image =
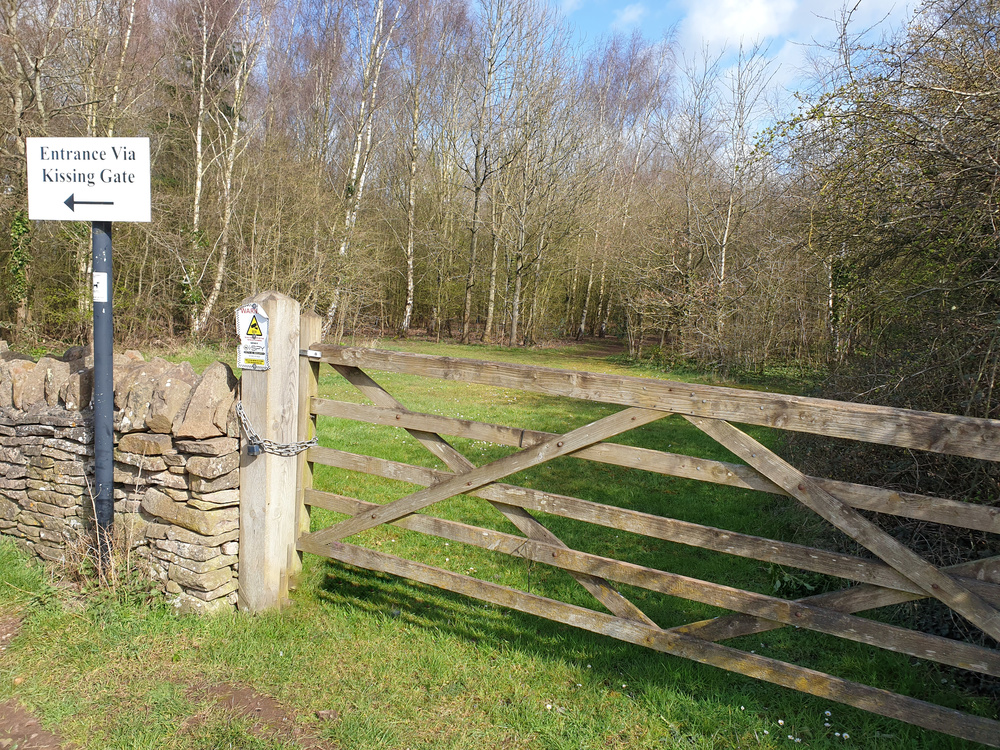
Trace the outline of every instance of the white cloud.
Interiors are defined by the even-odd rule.
[[[548,0],[558,7],[564,18],[571,18],[582,40],[599,38],[610,31],[627,32],[638,28],[649,39],[657,38],[669,30],[673,30],[672,38],[682,54],[696,55],[707,47],[710,52],[719,53],[726,46],[731,53],[742,45],[745,49],[760,41],[768,49],[767,56],[781,67],[778,81],[797,78],[808,65],[807,58],[818,51],[814,43],[828,43],[836,37],[835,19],[841,14],[844,0]],[[907,8],[920,0],[859,0],[853,12],[853,27],[860,32],[888,17],[887,27],[897,25],[908,16]],[[857,0],[849,0],[852,8]]]
[[[613,28],[618,29],[623,29],[631,27],[637,24],[647,16],[649,10],[641,3],[632,3],[621,9],[615,11],[615,20],[613,23]]]
[[[683,42],[686,46],[699,47],[704,44],[717,48],[723,45],[736,46],[741,42],[774,39],[790,39],[807,44],[815,39],[828,39],[836,33],[833,20],[841,15],[844,0],[675,0],[667,6],[673,6],[681,18],[680,29]],[[878,23],[887,18],[890,24],[897,23],[907,16],[907,0],[860,0],[853,12],[853,25],[859,30]]]
[[[828,45],[837,37],[836,20],[840,18],[844,7],[843,0],[665,0],[667,8],[678,18],[677,42],[685,54],[695,54],[705,49],[716,53],[728,48],[730,56],[741,46],[745,49],[758,41],[763,44],[775,70],[774,85],[798,88],[810,67],[809,58],[814,55],[822,57],[826,54],[818,45]],[[860,0],[854,8],[850,26],[856,34],[875,28],[866,38],[874,42],[880,33],[898,26],[908,18],[914,0]]]
[[[722,44],[738,44],[741,39],[749,41],[785,35],[789,30],[790,22],[796,10],[796,0],[702,0],[698,2],[690,3],[682,27],[685,36],[715,46]]]

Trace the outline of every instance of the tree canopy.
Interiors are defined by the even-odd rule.
[[[89,314],[89,241],[84,224],[27,221],[23,140],[29,136],[148,136],[153,160],[153,222],[116,228],[114,288],[119,337],[134,341],[222,335],[239,300],[268,287],[295,296],[324,316],[327,337],[411,332],[520,345],[561,337],[619,336],[632,354],[753,368],[789,360],[838,366],[846,393],[926,408],[997,417],[998,249],[998,4],[989,0],[933,0],[918,7],[906,25],[871,45],[854,32],[846,13],[834,48],[797,113],[783,115],[769,107],[773,69],[761,47],[684,56],[669,40],[616,35],[582,51],[572,45],[570,31],[544,0],[348,0],[342,3],[274,0],[47,0],[0,7],[0,261],[5,269],[0,302],[5,338],[77,340],[87,337]]]

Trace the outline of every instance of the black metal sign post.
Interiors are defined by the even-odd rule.
[[[112,301],[112,223],[108,221],[93,221],[92,226],[93,313],[94,378],[93,401],[94,405],[95,487],[93,499],[100,567],[104,570],[110,562],[111,540],[113,532],[114,510],[113,454],[114,446],[113,423],[114,396],[113,389],[113,324]]]
[[[97,538],[98,564],[104,574],[111,560],[114,513],[114,425],[112,278],[112,222],[149,222],[151,218],[149,138],[109,137],[25,138],[29,215],[30,220],[73,221],[91,221],[92,227],[94,385],[93,389],[94,482],[91,488]]]

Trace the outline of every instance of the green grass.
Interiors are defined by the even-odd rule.
[[[4,538],[0,540],[0,570],[4,570],[4,575],[0,582],[0,606],[7,610],[48,600],[54,592],[49,584],[45,570],[38,563],[27,564],[11,539]]]
[[[229,347],[217,347],[188,345],[146,353],[146,360],[151,359],[155,356],[159,356],[168,361],[174,363],[189,362],[197,373],[202,373],[207,366],[217,361],[222,361],[228,364],[239,375],[240,370],[236,370],[236,345]]]
[[[62,595],[6,544],[0,549],[0,608],[17,607],[26,618],[21,635],[0,656],[0,699],[14,696],[82,748],[278,748],[290,745],[254,736],[247,721],[221,714],[191,688],[223,682],[244,683],[291,706],[311,732],[347,749],[586,748],[776,748],[790,746],[789,734],[811,748],[963,748],[966,743],[781,688],[423,586],[307,556],[291,609],[256,617],[235,614],[202,619],[177,617],[164,606],[147,603],[129,586],[89,598],[82,607],[58,606]],[[510,478],[513,483],[778,539],[803,541],[803,516],[784,499],[564,458]],[[979,714],[996,716],[996,708],[963,695],[943,674],[900,657],[804,631],[784,630],[741,639],[735,646]],[[407,408],[563,433],[613,412],[616,408],[465,384],[372,373]],[[572,547],[753,590],[797,596],[796,587],[818,583],[757,563],[543,515],[541,520]],[[425,538],[398,528],[382,526],[351,539],[376,549],[583,606],[596,604],[567,574],[454,543]],[[394,430],[323,418],[320,423],[321,444],[443,469],[415,440]],[[622,373],[636,371],[592,357],[593,349],[517,351],[404,342],[395,345],[413,351]],[[725,460],[734,458],[684,421],[668,417],[620,439],[624,442]],[[416,488],[319,466],[316,486],[380,503],[396,499]],[[675,625],[719,614],[710,607],[625,588],[624,592],[661,625]],[[459,497],[440,504],[429,512],[477,525],[513,531],[507,521],[481,499]],[[512,449],[455,439],[452,443],[478,465],[496,459]],[[322,396],[359,400],[351,388],[326,369],[321,380]],[[780,451],[780,437],[758,428],[753,435]],[[338,710],[336,722],[313,720],[316,710]],[[323,525],[337,516],[317,510],[313,523]]]

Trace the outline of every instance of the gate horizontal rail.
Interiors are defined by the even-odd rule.
[[[947,499],[822,478],[810,477],[850,506],[876,512],[1000,534],[1000,508],[976,505]],[[326,399],[313,399],[311,409],[313,414],[462,437],[502,445],[527,448],[552,438],[552,433],[514,428],[431,414],[423,414],[400,408],[387,408]],[[618,466],[636,468],[666,475],[789,496],[785,490],[747,466],[630,446],[604,443],[574,452],[574,457]]]
[[[643,378],[370,349],[316,345],[319,361],[344,366],[432,377],[627,406],[650,408],[672,413],[723,420],[989,460],[1000,461],[1000,421],[847,402]]]
[[[311,344],[301,368],[299,439],[312,437],[319,415],[404,429],[450,469],[442,471],[325,447],[313,447],[302,458],[299,487],[301,505],[324,508],[349,516],[328,528],[310,532],[305,521],[299,524],[298,550],[416,581],[746,675],[966,739],[1000,748],[1000,723],[719,644],[723,640],[791,625],[1000,678],[1000,651],[859,617],[855,613],[929,597],[937,599],[1000,641],[1000,557],[937,568],[880,529],[857,510],[873,511],[995,534],[1000,532],[1000,508],[807,476],[737,428],[736,422],[996,461],[1000,460],[1000,425],[998,421],[675,382],[395,352]],[[503,483],[512,474],[562,456],[793,497],[869,550],[873,559],[833,552]],[[855,585],[798,600],[778,598],[570,548],[535,517],[538,512],[839,578]],[[620,405],[628,408],[562,435],[411,411],[384,390],[365,370],[403,373]],[[532,594],[344,542],[350,536],[385,523],[568,571],[610,614]],[[746,463],[736,464],[606,442],[611,438],[669,415],[677,413]],[[403,481],[421,488],[384,505],[311,488],[314,463]],[[733,614],[672,628],[662,628],[612,586],[611,581],[722,608]],[[483,497],[524,536],[429,516],[420,511],[459,495]],[[372,403],[358,404],[318,398],[318,363],[328,363]],[[444,440],[443,434],[518,448],[505,457],[478,467]]]

